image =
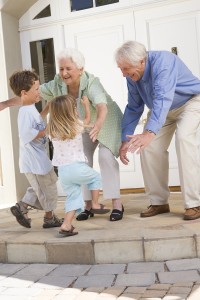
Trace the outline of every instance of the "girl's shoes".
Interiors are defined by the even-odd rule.
[[[122,204],[122,209],[121,211],[117,209],[113,209],[110,216],[110,221],[118,221],[122,219],[123,218],[124,208]]]
[[[86,220],[91,217],[94,217],[94,213],[92,212],[90,211],[92,210],[87,210],[85,209],[84,211],[79,214],[76,218],[77,221],[81,221]]]
[[[59,232],[59,234],[60,234],[64,237],[68,237],[73,236],[78,234],[79,233],[74,231],[74,229],[75,229],[72,225],[70,230],[65,230],[61,229]]]

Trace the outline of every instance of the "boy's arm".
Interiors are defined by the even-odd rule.
[[[13,106],[19,106],[23,105],[23,101],[20,97],[16,96],[12,98],[11,98],[8,100],[0,102],[0,111],[6,108]]]
[[[81,100],[81,102],[84,108],[85,112],[85,119],[83,121],[84,125],[88,125],[90,122],[91,115],[90,112],[90,103],[87,97],[85,96],[83,96]]]
[[[35,140],[41,138],[45,136],[46,136],[46,129],[43,130],[38,132],[37,136],[32,140]]]

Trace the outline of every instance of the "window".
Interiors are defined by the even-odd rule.
[[[93,0],[71,0],[71,11],[76,11],[85,9],[92,8],[93,6]]]
[[[70,0],[71,6],[71,11],[77,11],[86,9],[96,7],[110,4],[117,3],[120,1],[118,0]]]
[[[115,3],[119,2],[119,0],[95,0],[96,4],[96,6],[101,6]]]
[[[34,19],[38,19],[47,17],[51,16],[51,9],[49,4],[47,7],[43,9],[40,13],[35,16]]]
[[[41,84],[48,81],[53,80],[54,77],[56,73],[55,59],[53,38],[49,38],[51,39],[47,39],[30,42],[31,63],[32,68],[34,69],[39,76]],[[41,111],[44,104],[41,101],[36,104],[36,106],[40,112]]]
[[[49,38],[51,39],[46,39],[30,42],[31,64],[32,67],[36,72],[39,76],[40,82],[41,84],[48,81],[53,80],[54,77],[56,73],[55,59],[54,48],[54,43],[53,38]],[[45,100],[39,101],[41,102],[36,103],[36,108],[37,108],[39,112],[41,112],[45,104]],[[53,146],[51,142],[49,140],[49,156],[51,160],[53,156]],[[57,168],[55,167],[54,169],[57,174]]]

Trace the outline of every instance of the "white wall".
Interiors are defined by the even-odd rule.
[[[19,148],[17,125],[17,118],[18,108],[14,106],[13,108],[7,109],[1,112],[0,123],[0,142],[1,156],[3,180],[3,186],[0,186],[0,207],[4,206],[7,203],[12,204],[22,197],[27,187],[27,181],[24,175],[20,174],[18,166]],[[7,100],[12,94],[8,86],[8,80],[13,71],[22,68],[21,57],[21,52],[18,28],[18,20],[15,18],[1,11],[1,29],[2,37],[7,37],[0,40],[0,74],[1,78],[0,93],[0,100]]]

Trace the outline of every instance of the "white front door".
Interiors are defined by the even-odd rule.
[[[183,60],[193,73],[195,75],[199,77],[200,73],[199,67],[200,65],[200,56],[198,46],[199,33],[197,23],[197,16],[192,9],[192,5],[188,2],[184,7],[181,3],[175,3],[164,7],[158,6],[142,10],[135,11],[135,18],[136,40],[146,45],[147,49],[152,50],[166,50],[174,52]],[[169,186],[175,186],[180,185],[178,170],[178,166],[175,148],[174,138],[169,149]]]

